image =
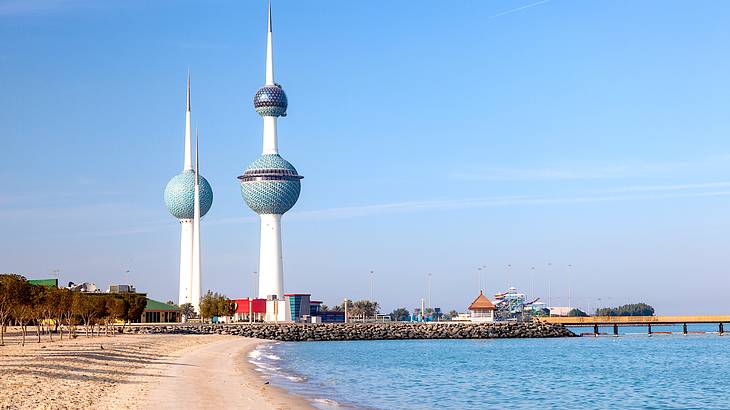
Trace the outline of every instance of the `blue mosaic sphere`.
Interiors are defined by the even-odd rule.
[[[286,112],[288,104],[287,96],[283,90],[279,85],[265,85],[258,90],[255,95],[253,100],[255,109],[258,114],[262,116],[272,116],[277,117],[282,116],[286,116]]]
[[[296,169],[288,162],[277,154],[265,154],[256,160],[246,168],[243,175],[237,177],[241,182],[241,192],[246,203],[256,214],[283,214],[292,208],[298,200],[301,186],[300,181],[303,177],[298,174]]]
[[[166,206],[172,215],[178,219],[194,219],[194,198],[195,176],[194,171],[185,171],[171,178],[164,191],[164,199]],[[211,207],[213,199],[213,194],[211,186],[203,176],[200,176],[200,209],[201,217],[205,215]]]

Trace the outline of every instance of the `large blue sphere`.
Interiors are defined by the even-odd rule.
[[[262,156],[249,165],[242,176],[238,177],[241,182],[241,191],[246,204],[255,212],[259,214],[283,214],[293,207],[299,198],[302,176],[298,175],[297,170],[287,161],[277,154],[267,154]]]
[[[286,112],[288,104],[287,96],[279,85],[265,85],[258,90],[255,95],[253,100],[255,109],[258,114],[262,116],[272,116],[277,117],[282,116],[286,116]]]
[[[194,202],[195,174],[191,171],[185,171],[173,177],[168,183],[164,192],[164,200],[168,209],[173,216],[178,219],[194,219]],[[200,176],[200,211],[201,217],[205,215],[211,207],[213,199],[213,193],[210,185],[204,177]]]

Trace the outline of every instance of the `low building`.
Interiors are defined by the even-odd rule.
[[[569,312],[573,310],[575,308],[573,307],[559,306],[557,307],[549,307],[550,315],[551,316],[568,316]]]
[[[480,291],[479,295],[471,304],[468,309],[470,311],[469,320],[472,322],[494,322],[494,315],[495,305]]]
[[[168,304],[147,298],[147,303],[141,318],[141,323],[175,323],[180,321],[181,315],[180,308],[176,305]]]
[[[106,292],[111,293],[136,293],[136,290],[133,285],[125,284],[116,284],[114,285],[109,285],[108,291]]]
[[[224,322],[261,322],[265,320],[266,306],[266,299],[252,298],[235,299],[234,301],[236,308],[233,316],[228,318],[220,318],[218,319]]]

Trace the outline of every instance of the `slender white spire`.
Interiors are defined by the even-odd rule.
[[[185,135],[184,158],[184,166],[183,171],[192,171],[193,169],[192,157],[191,128],[191,89],[190,84],[191,80],[190,71],[188,68],[187,90],[186,117]]]
[[[191,280],[191,303],[199,313],[199,306],[201,295],[201,266],[200,243],[200,217],[201,219],[200,202],[199,173],[199,142],[198,131],[196,128],[195,161],[194,209],[193,228],[193,244],[192,256],[193,262]]]
[[[273,51],[272,26],[271,5],[271,1],[269,0],[268,17],[267,49],[266,60],[266,85],[274,85]]]

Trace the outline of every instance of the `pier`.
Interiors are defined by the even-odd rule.
[[[687,324],[718,324],[718,335],[724,335],[724,323],[730,323],[730,315],[710,315],[708,316],[599,316],[577,317],[542,317],[538,318],[541,322],[553,324],[559,324],[568,327],[593,327],[593,336],[599,336],[599,326],[613,326],[613,336],[618,336],[618,330],[619,326],[646,326],[649,335],[656,334],[670,334],[673,332],[659,332],[653,331],[652,326],[683,325],[683,334],[694,333],[706,333],[704,332],[688,332]]]

